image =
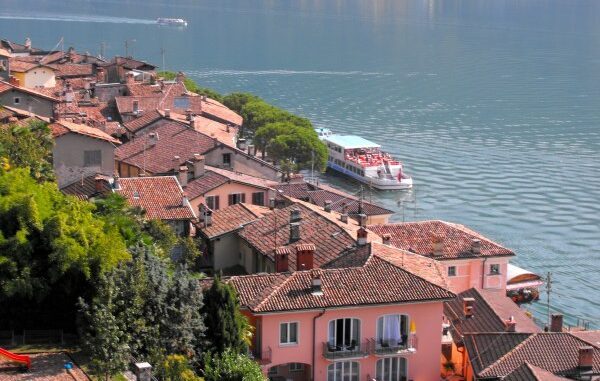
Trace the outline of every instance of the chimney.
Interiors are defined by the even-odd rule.
[[[361,226],[358,230],[357,233],[357,242],[358,246],[364,246],[367,244],[368,232],[365,228]]]
[[[31,40],[28,36],[25,40],[24,47],[25,45],[25,49],[30,50],[31,50],[32,44]]]
[[[516,332],[516,322],[514,318],[514,316],[510,316],[507,320],[504,321],[505,327],[505,332]]]
[[[134,84],[135,80],[134,78],[134,74],[130,72],[127,72],[125,76],[126,82],[126,84]]]
[[[296,270],[299,271],[309,270],[313,269],[314,265],[313,263],[314,259],[314,254],[316,250],[316,246],[313,244],[301,244],[296,247]]]
[[[176,75],[176,82],[179,83],[183,83],[185,79],[185,74],[183,72],[179,71]]]
[[[194,178],[197,178],[202,176],[205,172],[205,157],[199,154],[194,154]]]
[[[134,114],[137,114],[139,110],[139,101],[137,100],[133,100],[132,103],[132,110]]]
[[[171,116],[171,114],[170,109],[164,109],[164,115],[166,118],[170,118]]]
[[[473,239],[472,242],[471,246],[471,250],[473,254],[478,255],[481,253],[481,241],[478,239]]]
[[[197,122],[195,118],[193,116],[192,118],[189,122],[190,128],[195,130],[197,125]]]
[[[593,358],[594,348],[591,346],[583,346],[578,348],[578,370],[590,371],[593,366]]]
[[[290,223],[298,222],[301,220],[301,216],[300,211],[299,209],[294,209],[290,211]]]
[[[324,211],[327,212],[331,212],[332,208],[331,209],[332,203],[332,201],[330,200],[325,200],[324,205]]]
[[[105,81],[105,72],[103,68],[99,67],[96,72],[96,82],[99,83],[104,83]]]
[[[237,148],[243,151],[246,151],[247,147],[246,140],[247,139],[241,138],[237,140]]]
[[[19,87],[20,87],[20,80],[13,76],[10,76],[9,79],[9,83],[14,86]]]
[[[443,256],[444,246],[444,240],[442,236],[435,234],[433,235],[432,236],[432,255],[436,257]]]
[[[210,227],[212,224],[212,210],[206,208],[204,215],[204,226],[206,227]]]
[[[563,315],[561,314],[552,314],[551,316],[551,320],[550,331],[553,332],[562,332],[563,330]]]
[[[275,206],[275,198],[270,198],[269,201],[269,208],[270,210],[274,210]]]
[[[385,245],[390,245],[391,239],[391,234],[387,233],[386,233],[382,235],[382,243]]]
[[[188,121],[192,121],[193,119],[193,113],[191,109],[188,109],[185,111],[186,115],[186,120]]]
[[[150,147],[155,146],[157,142],[159,139],[158,135],[156,132],[152,132],[148,134],[149,139],[148,140],[148,144]]]
[[[187,186],[188,178],[188,169],[186,165],[184,165],[179,167],[178,178],[181,187],[185,187]]]
[[[104,193],[105,189],[104,185],[105,181],[105,179],[100,176],[97,176],[94,178],[95,190],[98,193]]]
[[[248,155],[249,155],[253,156],[254,148],[256,146],[252,145],[248,145],[247,147],[247,151]]]
[[[186,192],[183,192],[182,197],[182,206],[185,207],[190,207],[190,205],[188,197]]]
[[[280,247],[275,250],[275,272],[287,272],[289,269],[289,257],[291,254],[291,249],[287,247]]]
[[[180,156],[177,156],[177,155],[173,157],[173,172],[176,174],[178,174],[180,165]]]
[[[289,242],[292,243],[297,241],[300,240],[300,222],[294,222],[290,223],[290,235]]]
[[[118,174],[115,174],[113,177],[113,189],[116,190],[120,190],[121,188]]]
[[[463,306],[464,316],[467,318],[472,317],[474,314],[475,299],[474,298],[466,297],[468,298],[463,298]]]
[[[366,227],[367,222],[367,218],[366,214],[362,213],[358,215],[359,221],[359,225],[362,227]]]
[[[320,296],[323,295],[321,276],[321,275],[320,271],[316,270],[314,270],[311,275],[312,275],[311,280],[311,294],[316,296]]]
[[[348,223],[348,214],[344,213],[343,212],[340,216],[340,221],[343,223]]]

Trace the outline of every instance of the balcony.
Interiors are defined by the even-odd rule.
[[[345,359],[366,357],[369,355],[370,351],[371,344],[369,340],[364,341],[359,343],[353,340],[350,345],[345,346],[343,345],[338,345],[327,342],[323,342],[323,355],[325,359],[332,360]]]
[[[410,335],[402,335],[401,339],[398,341],[375,339],[371,339],[371,343],[372,353],[379,356],[389,356],[401,354],[405,354],[412,353],[416,352],[418,342],[417,337],[414,333]]]
[[[266,350],[262,351],[261,350],[256,348],[252,350],[252,357],[255,361],[261,365],[266,365],[270,363],[271,363],[271,359],[272,353],[271,347],[267,347]]]

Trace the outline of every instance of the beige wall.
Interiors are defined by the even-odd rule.
[[[268,179],[278,181],[280,180],[280,173],[275,169],[260,162],[240,153],[231,147],[222,145],[205,154],[205,160],[207,165],[222,168],[232,169],[232,170],[249,175]],[[223,154],[230,153],[232,167],[224,167],[223,162]]]
[[[109,142],[73,133],[68,133],[55,139],[55,144],[53,150],[53,163],[59,187],[67,185],[83,177],[97,173],[101,173],[109,176],[113,175],[114,169],[114,145]],[[84,166],[84,151],[101,150],[101,165],[95,166]]]
[[[49,118],[53,116],[53,108],[54,102],[44,98],[38,97],[16,90],[12,90],[4,93],[0,94],[0,104],[8,107],[12,107],[21,110],[34,113],[40,116]],[[19,102],[15,103],[15,98],[18,98]]]
[[[213,240],[213,261],[214,270],[225,269],[239,264],[240,261],[239,239],[236,231],[224,235]]]
[[[56,83],[55,73],[51,69],[43,67],[38,67],[26,72],[24,77],[25,79],[23,86],[29,88],[42,87],[46,88],[55,87]]]

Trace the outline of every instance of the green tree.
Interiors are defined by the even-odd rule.
[[[203,379],[195,374],[189,363],[189,361],[186,357],[182,355],[175,354],[167,356],[163,363],[164,373],[165,374],[164,379],[166,381],[200,381]]]
[[[222,353],[206,353],[204,356],[204,363],[203,376],[206,381],[266,381],[260,367],[256,362],[244,355],[237,353],[231,349],[227,349]]]
[[[12,166],[29,168],[30,174],[33,178],[39,181],[50,181],[54,179],[52,159],[52,149],[54,143],[51,132],[47,125],[43,121],[32,120],[24,127],[16,125],[0,126],[0,156],[7,158]]]
[[[227,95],[223,98],[223,103],[225,106],[239,114],[241,113],[243,108],[248,102],[253,101],[262,101],[258,96],[248,93],[233,92]]]
[[[92,373],[109,381],[112,376],[125,369],[128,362],[130,349],[128,343],[130,339],[129,334],[122,328],[116,300],[119,291],[112,276],[101,276],[98,294],[91,305],[86,304],[81,298],[80,303],[82,313],[87,324],[87,329],[83,337],[84,347],[91,357],[90,368]]]
[[[209,349],[215,352],[222,353],[226,348],[230,348],[234,351],[240,353],[245,351],[247,347],[244,337],[245,336],[243,318],[239,310],[239,303],[234,288],[221,281],[218,275],[214,280],[212,286],[204,291],[204,306],[202,310],[205,318],[206,334]]]

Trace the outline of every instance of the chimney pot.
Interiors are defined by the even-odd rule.
[[[301,216],[300,211],[299,209],[294,209],[290,211],[290,223],[297,222],[298,222],[301,220]]]
[[[324,211],[327,212],[331,212],[332,208],[332,201],[330,200],[326,200],[324,203]]]
[[[246,143],[246,139],[242,138],[241,138],[237,140],[237,148],[243,151],[246,151],[247,147]]]
[[[189,121],[190,128],[195,130],[197,125],[197,122],[195,118],[193,116]]]
[[[294,222],[290,223],[290,237],[289,242],[292,243],[297,241],[300,240],[300,222]]]
[[[578,368],[581,370],[591,370],[593,366],[593,358],[594,348],[591,346],[583,346],[578,348]]]
[[[104,184],[105,180],[101,177],[100,176],[96,176],[94,180],[95,187],[95,191],[98,193],[103,193],[104,191]]]
[[[139,101],[137,100],[133,100],[132,103],[132,110],[134,114],[137,114],[139,110]]]
[[[286,247],[281,247],[275,250],[275,272],[287,272],[289,269],[289,259],[290,249]]]
[[[442,236],[437,235],[433,235],[432,238],[432,252],[433,256],[441,256],[443,255],[444,247],[444,240]]]
[[[391,239],[391,234],[387,233],[382,235],[382,243],[385,245],[390,245]]]
[[[363,213],[362,213],[358,215],[359,221],[359,225],[364,228],[365,226],[366,228],[367,220],[367,215]]]
[[[514,316],[510,316],[509,319],[505,320],[505,331],[508,332],[516,332],[516,322],[514,318]]]
[[[368,232],[365,228],[361,226],[358,230],[357,233],[357,242],[358,246],[364,246],[367,244],[368,240],[367,241],[368,236]]]
[[[472,317],[474,314],[475,299],[473,298],[463,298],[463,311],[466,318]]]
[[[170,111],[172,110],[168,109],[164,109],[164,114],[166,118],[170,118],[171,117],[171,113]]]
[[[187,186],[188,178],[188,170],[187,166],[184,165],[179,167],[178,175],[178,179],[181,186],[181,187],[185,187]]]
[[[472,245],[471,250],[473,254],[478,255],[481,253],[481,241],[478,239],[473,239],[472,241]]]
[[[121,188],[118,174],[115,174],[113,177],[113,189],[118,190],[122,189]]]
[[[188,207],[190,206],[188,197],[186,192],[183,192],[182,197],[182,206],[186,207],[187,205]]]
[[[269,201],[269,208],[270,210],[274,210],[275,206],[275,198],[270,198]]]
[[[205,209],[204,218],[204,223],[205,227],[210,227],[212,224],[212,210],[211,210],[207,208]]]
[[[186,118],[188,121],[192,121],[193,119],[193,111],[191,109],[187,109],[186,112]]]
[[[315,271],[312,276],[311,283],[311,294],[317,296],[323,295],[322,285],[322,281],[319,273]]]
[[[205,157],[199,154],[194,154],[194,178],[197,178],[203,176],[205,172]]]
[[[296,247],[296,267],[297,271],[311,270],[314,266],[314,256],[316,249],[315,245],[311,244],[303,244]]]
[[[148,142],[149,146],[155,146],[158,140],[158,135],[156,132],[152,132],[148,134],[149,140],[148,138]]]
[[[563,330],[563,315],[561,314],[552,314],[551,317],[551,322],[550,331],[553,332],[562,332]]]
[[[185,79],[185,74],[183,72],[179,71],[176,75],[176,82],[179,83],[183,83]]]
[[[343,223],[348,223],[348,214],[344,213],[343,212],[340,216],[340,221]]]

